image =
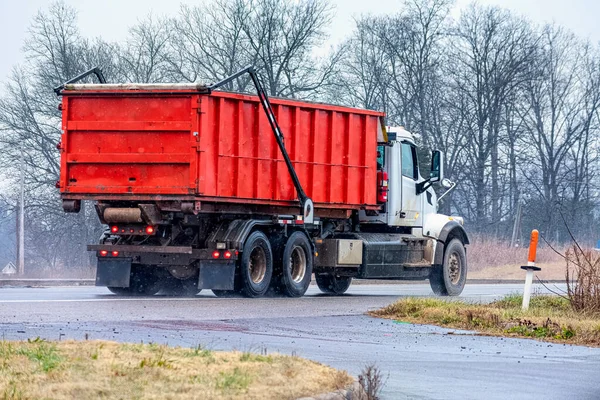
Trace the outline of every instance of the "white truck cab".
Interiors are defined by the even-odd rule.
[[[379,142],[377,166],[380,179],[378,183],[385,187],[377,189],[387,191],[387,197],[383,196],[379,201],[386,200],[382,212],[376,213],[360,212],[359,217],[362,230],[396,233],[401,236],[393,239],[408,242],[427,243],[423,261],[431,267],[430,281],[435,294],[454,295],[461,293],[466,277],[466,251],[464,246],[469,243],[461,217],[449,216],[437,213],[438,207],[438,198],[432,184],[441,183],[447,190],[440,198],[444,196],[455,187],[454,183],[444,178],[442,153],[437,150],[432,151],[431,159],[432,163],[429,177],[424,178],[418,169],[417,148],[414,135],[402,127],[387,127],[384,136],[386,140]]]

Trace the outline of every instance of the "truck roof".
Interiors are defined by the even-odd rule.
[[[416,141],[415,140],[415,135],[404,128],[405,127],[399,126],[387,126],[386,129],[388,133],[395,133],[396,135],[396,139],[397,141],[404,140],[408,140],[412,142]]]

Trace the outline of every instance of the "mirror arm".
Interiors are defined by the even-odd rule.
[[[456,182],[452,182],[452,186],[443,193],[437,200],[439,202],[457,186],[457,184]]]
[[[426,190],[432,186],[431,179],[432,178],[429,178],[424,181],[416,184],[416,194],[419,195],[426,191]]]

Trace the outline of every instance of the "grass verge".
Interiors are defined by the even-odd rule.
[[[24,342],[0,341],[0,399],[25,399],[38,398],[67,399],[79,398],[176,399],[277,399],[310,396],[343,388],[352,383],[352,379],[347,373],[302,358],[279,355],[258,355],[251,353],[213,351],[199,347],[192,349],[167,347],[162,345],[124,344],[102,341],[66,342],[48,342],[37,339]]]
[[[451,328],[474,330],[486,335],[512,337],[523,337],[556,342],[600,347],[600,315],[575,312],[567,299],[556,296],[532,296],[529,310],[521,311],[522,295],[509,295],[501,300],[488,304],[472,304],[459,301],[447,301],[431,298],[409,298],[403,299],[382,309],[371,312],[372,316],[419,324],[431,324]]]

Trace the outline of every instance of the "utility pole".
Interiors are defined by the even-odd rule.
[[[17,250],[18,258],[17,262],[18,274],[22,276],[25,272],[24,263],[24,170],[23,153],[23,149],[21,146],[20,169],[20,188],[19,211],[18,240],[18,245]]]
[[[514,248],[517,243],[517,242],[521,236],[521,228],[522,208],[522,204],[520,199],[519,198],[517,205],[517,210],[514,222],[512,234],[510,248]]]

